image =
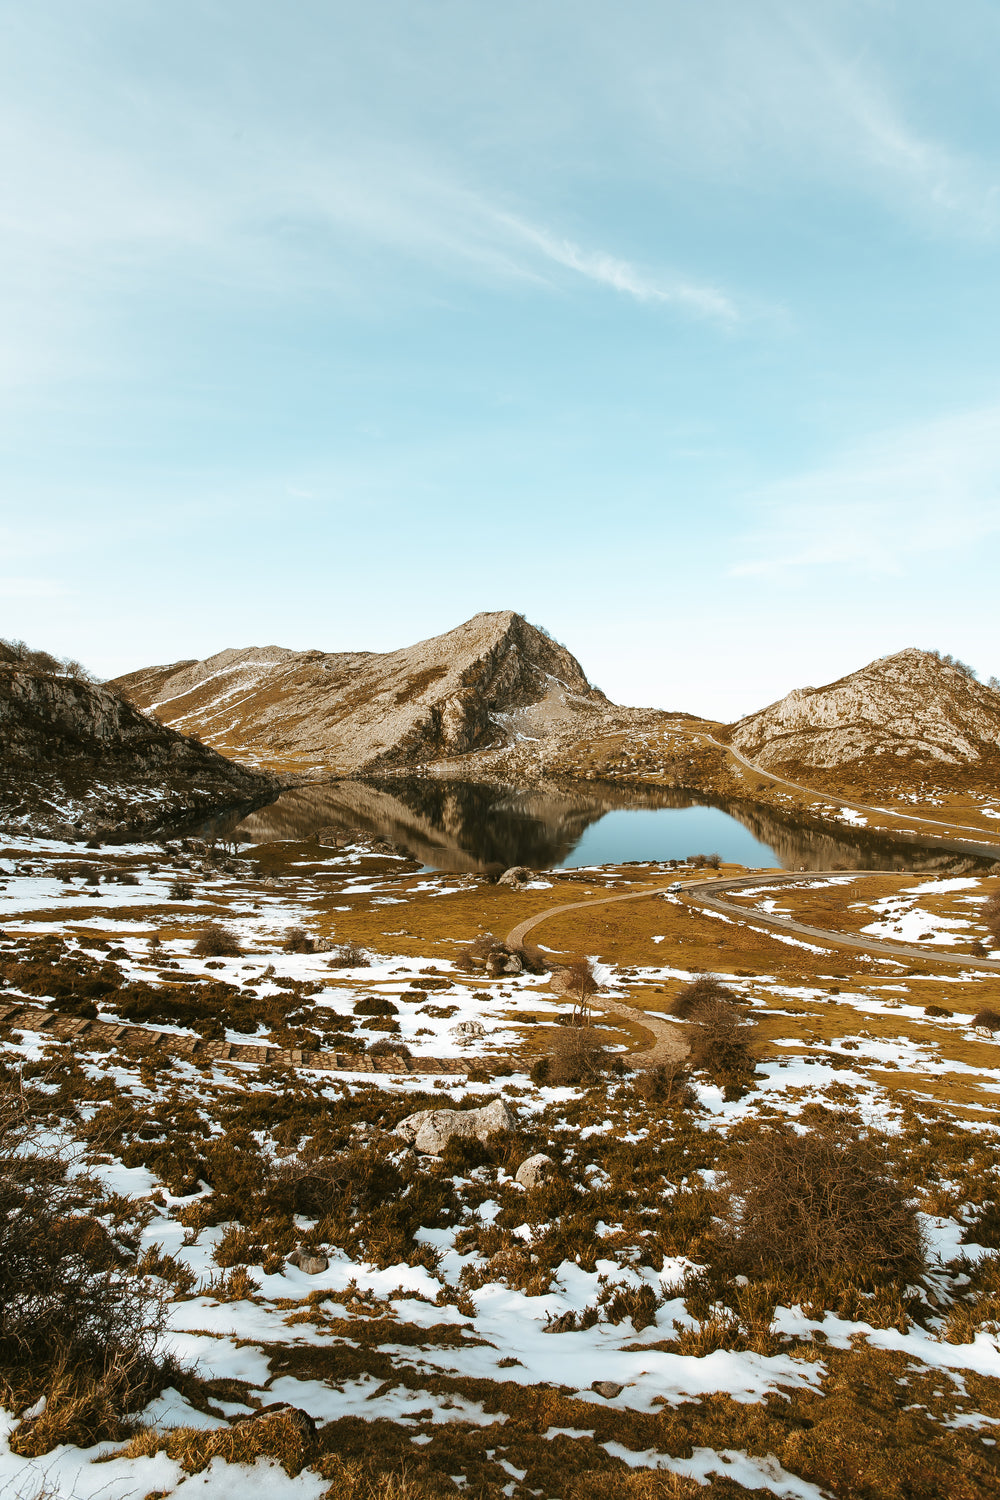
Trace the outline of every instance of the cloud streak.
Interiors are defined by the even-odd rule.
[[[867,575],[903,574],[916,557],[968,551],[987,538],[1000,534],[1000,408],[999,404],[916,427],[887,433],[825,467],[779,483],[750,500],[760,517],[760,525],[742,541],[746,556],[728,570],[731,577],[759,578],[833,568]]]

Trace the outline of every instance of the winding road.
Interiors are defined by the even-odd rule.
[[[835,871],[781,872],[681,883],[679,890],[659,887],[557,905],[524,920],[509,931],[505,942],[509,948],[519,948],[529,932],[558,915],[583,908],[626,901],[674,896],[687,904],[715,910],[746,925],[760,924],[830,947],[849,947],[877,957],[955,968],[1000,976],[1000,960],[979,958],[969,955],[932,949],[927,945],[912,945],[822,929],[720,899],[722,892],[763,886],[886,877],[887,871]],[[642,1027],[654,1035],[653,1048],[630,1055],[631,1063],[646,1066],[684,1058],[688,1049],[680,1028],[644,1011],[596,994],[591,1003]]]
[[[789,780],[765,769],[745,757],[730,744],[723,743],[704,732],[703,739],[730,755],[742,766],[756,776],[807,795],[819,801],[867,814],[921,824],[943,832],[972,833],[982,838],[988,833],[985,829],[920,816],[905,812],[863,804]],[[988,843],[970,847],[969,852],[993,854],[1000,860],[1000,847]],[[893,837],[894,830],[875,829],[871,832],[883,832]]]

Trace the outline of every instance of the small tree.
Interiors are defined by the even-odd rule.
[[[572,1021],[574,1026],[582,1027],[591,1025],[591,999],[600,989],[591,961],[585,958],[575,958],[566,966],[564,992],[573,1003]]]

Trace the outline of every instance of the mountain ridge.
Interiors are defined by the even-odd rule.
[[[205,814],[227,804],[252,804],[276,793],[280,785],[274,776],[244,767],[150,717],[108,686],[24,664],[8,652],[0,660],[0,823],[27,822],[36,835],[43,832],[59,837],[146,831]]]
[[[590,684],[573,654],[512,610],[478,614],[449,632],[388,653],[297,651],[275,646],[229,649],[204,660],[144,669],[116,678],[108,685],[174,727],[194,732],[225,753],[248,755],[291,769],[313,767],[337,775],[392,770],[475,750],[604,709],[609,700]]]

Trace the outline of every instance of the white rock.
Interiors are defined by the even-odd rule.
[[[544,1153],[539,1153],[528,1158],[520,1164],[515,1175],[515,1180],[520,1184],[529,1189],[542,1184],[550,1179],[555,1169],[555,1164],[550,1156]]]
[[[486,1034],[484,1026],[479,1021],[472,1019],[456,1025],[452,1030],[451,1034],[460,1041],[469,1042],[483,1038]]]
[[[406,1118],[397,1125],[395,1133],[412,1144],[417,1151],[423,1154],[439,1155],[452,1137],[475,1138],[485,1142],[495,1132],[517,1128],[517,1118],[501,1098],[479,1109],[465,1110],[452,1110],[448,1109],[421,1111]]]

